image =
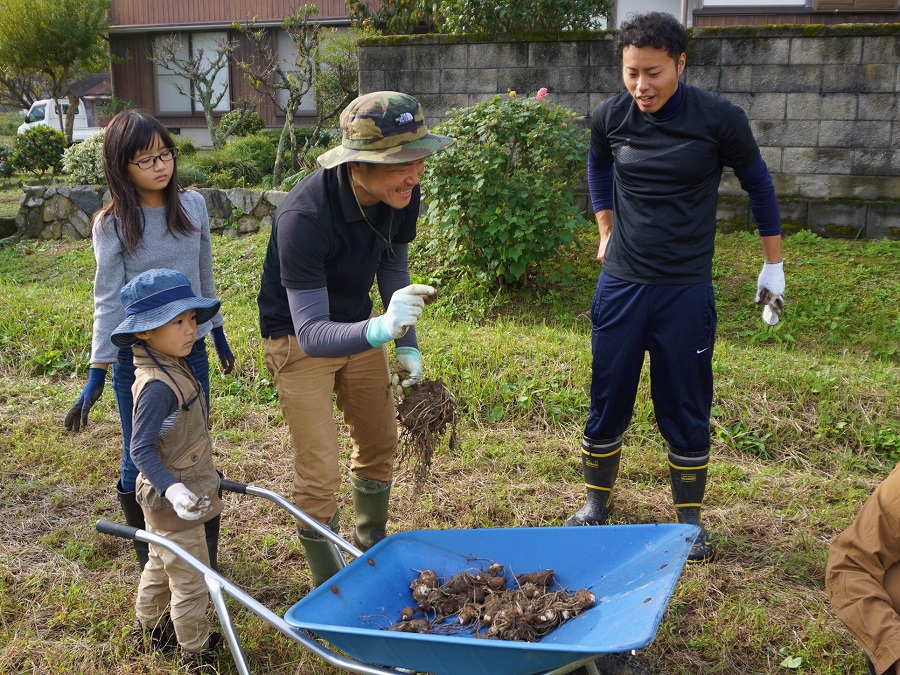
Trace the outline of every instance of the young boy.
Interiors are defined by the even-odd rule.
[[[186,276],[169,269],[153,269],[140,274],[123,287],[120,294],[126,317],[110,336],[118,347],[133,346],[136,379],[133,388],[133,426],[130,453],[139,470],[135,496],[143,511],[147,531],[168,538],[208,566],[209,562],[204,523],[219,515],[224,507],[218,496],[219,477],[212,463],[212,444],[207,430],[208,412],[204,392],[185,358],[193,348],[197,326],[211,319],[219,309],[220,301],[196,296]],[[213,661],[221,635],[211,632],[206,616],[209,599],[204,577],[169,551],[150,544],[148,561],[141,575],[136,602],[137,634],[155,649],[170,646],[173,626],[183,664],[199,668]],[[170,605],[170,618],[165,615]]]

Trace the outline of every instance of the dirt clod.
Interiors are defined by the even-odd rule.
[[[449,390],[441,378],[435,380],[424,380],[413,386],[408,394],[404,396],[397,406],[397,413],[400,426],[400,442],[397,459],[398,465],[408,464],[412,467],[417,484],[422,484],[427,477],[433,460],[434,453],[443,436],[447,435],[449,450],[453,450],[455,446],[455,405]]]

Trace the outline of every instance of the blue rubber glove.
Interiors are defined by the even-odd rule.
[[[86,428],[88,423],[88,414],[91,408],[100,397],[104,389],[107,370],[99,367],[90,367],[88,379],[79,397],[67,413],[64,422],[65,429],[69,431],[78,431],[82,428]]]
[[[235,358],[226,338],[224,331],[223,326],[213,327],[211,333],[215,349],[225,374],[231,373],[235,364]]]
[[[395,364],[396,368],[399,373],[408,373],[407,377],[401,381],[401,386],[405,388],[410,387],[421,381],[423,376],[421,364],[420,352],[417,348],[410,346],[401,346],[396,348],[396,355]]]
[[[436,296],[437,290],[431,286],[420,284],[413,284],[394,291],[384,315],[374,317],[369,320],[366,329],[366,339],[371,347],[376,348],[390,341],[395,340],[405,335],[409,327],[415,324],[422,313],[424,306]]]

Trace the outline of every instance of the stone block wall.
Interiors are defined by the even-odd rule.
[[[900,24],[849,24],[845,25],[740,27],[691,29],[684,82],[721,94],[742,107],[749,116],[763,155],[771,171],[787,224],[831,235],[900,238],[900,114],[897,100],[900,84]],[[525,96],[547,86],[550,100],[587,117],[602,100],[624,89],[611,32],[566,32],[492,37],[438,35],[367,38],[360,46],[360,91],[395,89],[418,97],[432,126],[447,118],[451,109],[467,107],[512,89]],[[720,205],[720,219],[734,225],[754,226],[748,204],[733,174],[726,171],[719,193],[729,201]]]
[[[106,186],[31,186],[25,188],[16,219],[16,238],[55,239],[89,239],[91,235],[91,220],[94,213],[109,202],[109,195]],[[225,190],[198,188],[197,192],[205,198],[210,219],[210,228],[213,233],[226,234],[244,234],[257,231],[262,227],[271,226],[272,218],[276,207],[287,193],[276,191],[264,191],[239,188]]]

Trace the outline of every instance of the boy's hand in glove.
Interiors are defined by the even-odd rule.
[[[175,483],[165,490],[165,496],[172,504],[178,516],[185,520],[196,520],[207,514],[212,507],[211,501],[208,496],[198,497],[182,483]]]

